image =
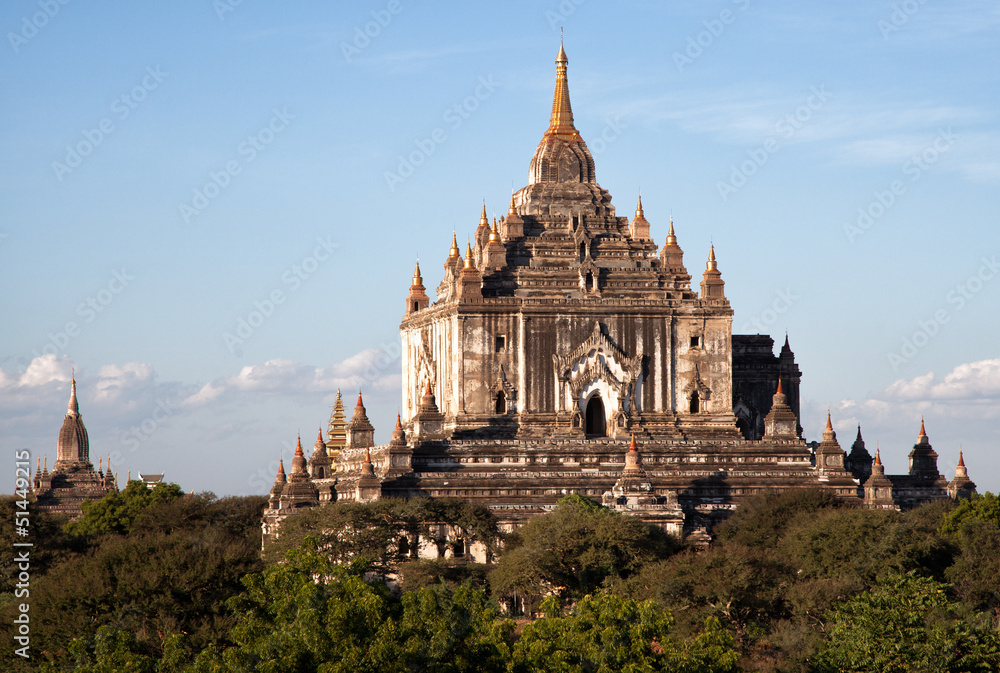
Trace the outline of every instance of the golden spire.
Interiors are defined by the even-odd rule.
[[[880,449],[877,444],[876,454],[874,459],[873,466],[882,466],[882,462],[880,458]]]
[[[707,263],[707,271],[713,271],[717,270],[717,266],[716,257],[714,251],[714,243],[710,247],[710,252]]]
[[[472,263],[473,260],[472,255],[471,242],[467,242],[467,249],[464,264],[464,269],[469,269],[473,268]]]
[[[960,467],[964,468],[965,466],[963,453],[960,449],[960,454],[958,464],[957,466]]]
[[[323,436],[322,429],[321,427],[318,432],[317,444],[325,444],[323,440]]]
[[[496,217],[493,217],[493,223],[492,228],[489,237],[489,242],[499,242],[500,240]]]
[[[453,238],[451,248],[449,252],[449,258],[456,258],[460,256],[460,251],[457,245],[457,240],[455,232],[453,230]]]
[[[926,431],[925,433],[924,420],[922,416],[921,418],[921,423],[920,430],[918,438],[918,440],[927,438]]]
[[[480,221],[479,225],[488,227],[489,223],[486,210],[485,201],[484,199],[482,208]]]
[[[295,457],[303,457],[304,455],[301,443],[301,437],[299,434],[298,438],[297,445],[295,452]]]
[[[637,451],[637,447],[634,433],[631,434],[631,439],[629,449],[630,452],[635,452]]]
[[[638,202],[637,207],[635,213],[635,217],[636,219],[640,218],[644,218],[644,214],[642,205],[641,196],[641,192],[638,196]]]
[[[401,417],[399,413],[397,415],[397,422],[395,428],[397,430],[402,428],[401,421]]]
[[[828,416],[827,420],[826,429],[827,431],[831,431],[833,430],[832,426],[831,417],[830,411],[828,409]]]
[[[669,224],[669,228],[667,237],[666,241],[667,245],[677,245],[677,240],[674,231],[673,220],[671,215]]]
[[[419,260],[417,260],[414,271],[412,285],[415,286],[422,286],[422,278],[420,269],[419,264]]]
[[[547,136],[556,136],[566,139],[579,139],[579,134],[575,128],[568,89],[567,66],[568,60],[561,39],[559,51],[555,62],[557,66],[556,81],[553,103],[550,119],[550,126],[546,132]]]
[[[778,377],[776,394],[783,394],[782,382],[780,376]]]
[[[514,200],[514,194],[512,190],[511,195],[510,202],[509,206],[508,215],[516,215],[515,205]]]

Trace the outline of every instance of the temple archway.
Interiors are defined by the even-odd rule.
[[[589,436],[595,436],[602,437],[607,435],[605,408],[602,400],[600,394],[596,394],[591,397],[587,403],[585,415],[585,434]]]

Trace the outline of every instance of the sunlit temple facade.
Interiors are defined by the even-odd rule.
[[[280,468],[263,524],[266,539],[294,510],[336,500],[361,501],[387,497],[457,497],[487,505],[508,528],[549,507],[566,494],[577,493],[650,521],[676,534],[710,531],[747,497],[765,491],[820,487],[868,508],[905,508],[937,498],[966,497],[975,490],[962,462],[952,482],[937,471],[937,458],[922,425],[907,475],[885,475],[878,452],[873,460],[859,432],[849,452],[841,448],[829,418],[820,444],[807,445],[799,423],[799,370],[787,338],[776,356],[770,335],[733,335],[731,308],[714,246],[704,251],[701,275],[694,285],[672,220],[662,247],[652,238],[640,196],[632,218],[617,215],[611,196],[597,181],[593,156],[574,124],[568,86],[566,53],[560,44],[550,122],[530,162],[528,184],[512,194],[504,217],[488,219],[485,205],[464,252],[453,233],[434,299],[428,293],[419,263],[414,271],[400,328],[402,344],[402,410],[389,444],[376,446],[361,395],[348,421],[339,394],[325,439],[321,430],[310,461],[299,443],[290,475]]]

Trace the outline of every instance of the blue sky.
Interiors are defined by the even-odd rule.
[[[842,446],[849,448],[859,422],[871,450],[878,443],[889,472],[903,472],[923,415],[942,470],[951,477],[960,447],[979,490],[1000,490],[1000,268],[1000,104],[1000,10],[994,2],[631,2],[471,3],[194,1],[133,3],[10,0],[0,7],[0,145],[5,160],[0,165],[0,436],[3,446],[53,458],[73,366],[77,371],[81,411],[90,432],[92,457],[112,455],[117,472],[162,472],[186,489],[231,494],[267,491],[279,456],[289,454],[299,430],[310,447],[340,387],[350,407],[361,388],[380,441],[387,441],[399,403],[398,329],[415,257],[430,289],[439,283],[453,228],[462,239],[474,231],[483,199],[489,211],[505,212],[510,190],[526,184],[528,162],[548,123],[560,26],[564,29],[574,116],[619,214],[631,216],[640,189],[654,238],[662,245],[670,215],[696,281],[713,242],[735,315],[734,332],[788,334],[802,371],[803,419],[807,439],[818,439],[829,408]],[[14,458],[0,461],[0,477],[13,484]]]

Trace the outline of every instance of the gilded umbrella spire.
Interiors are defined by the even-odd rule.
[[[579,139],[579,134],[575,128],[568,87],[567,68],[568,60],[561,39],[559,51],[555,62],[557,66],[556,83],[550,122],[546,135],[554,135],[566,139]]]

